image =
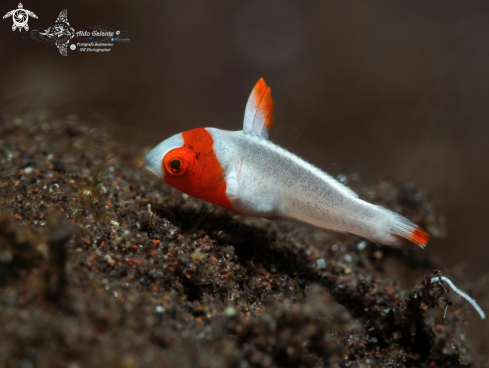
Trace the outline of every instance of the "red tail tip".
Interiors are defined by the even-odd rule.
[[[420,228],[417,228],[411,232],[410,236],[410,240],[414,243],[423,248],[425,247],[429,239],[429,234],[427,234],[424,230]]]

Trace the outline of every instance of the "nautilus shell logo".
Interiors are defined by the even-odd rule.
[[[19,3],[18,8],[10,11],[2,17],[4,19],[8,17],[12,17],[14,23],[11,30],[15,31],[18,28],[20,32],[22,29],[29,30],[28,21],[29,16],[38,19],[37,15],[32,12],[28,10],[24,9],[22,3]]]
[[[60,12],[60,13],[54,25],[53,25],[41,32],[39,34],[48,38],[54,41],[61,55],[67,56],[67,50],[70,40],[74,38],[75,34],[75,30],[71,27],[68,21],[67,12],[66,8]]]

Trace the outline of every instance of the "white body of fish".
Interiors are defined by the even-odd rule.
[[[145,158],[148,168],[166,181],[180,189],[172,175],[187,175],[176,172],[164,162],[169,157],[173,160],[183,160],[177,150],[185,148],[184,155],[193,155],[195,150],[195,162],[190,165],[205,165],[193,176],[188,174],[188,180],[198,183],[195,188],[186,189],[193,195],[211,201],[216,198],[207,194],[207,184],[198,182],[213,165],[202,159],[201,152],[203,148],[196,148],[200,141],[197,134],[209,135],[208,141],[212,143],[204,155],[215,155],[219,166],[220,180],[225,182],[225,200],[230,202],[225,206],[240,214],[280,220],[292,220],[339,232],[351,233],[382,244],[395,246],[424,247],[428,239],[428,235],[416,225],[401,215],[377,205],[372,204],[358,198],[357,194],[334,178],[290,152],[269,141],[269,132],[273,127],[273,102],[269,88],[261,79],[255,87],[246,107],[243,131],[227,131],[214,128],[200,128],[200,133],[192,133],[192,141],[182,133],[169,138],[153,149]],[[181,190],[185,191],[188,183],[184,182]],[[227,203],[221,201],[217,204]]]

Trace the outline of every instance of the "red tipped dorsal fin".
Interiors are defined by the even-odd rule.
[[[265,82],[262,77],[255,85],[246,105],[243,129],[243,131],[249,134],[257,136],[265,139],[269,139],[269,132],[275,127],[274,102],[271,93],[270,87]]]

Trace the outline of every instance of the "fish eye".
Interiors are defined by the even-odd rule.
[[[181,164],[182,164],[180,159],[176,158],[172,160],[170,164],[170,169],[171,167],[172,171],[176,172],[181,168]]]
[[[190,170],[194,163],[195,159],[195,154],[191,150],[186,147],[180,147],[172,150],[167,153],[164,157],[162,161],[162,165],[165,172],[173,176],[181,176],[185,174]]]

